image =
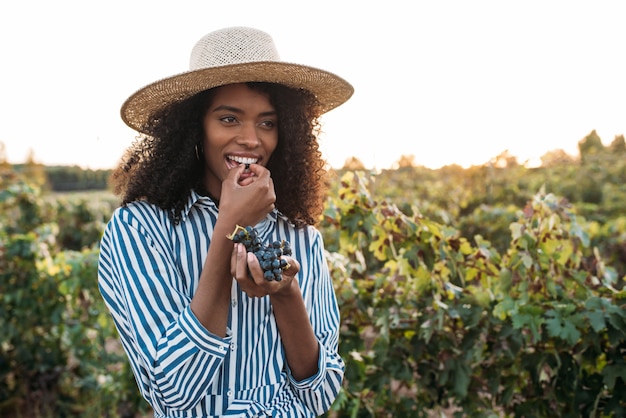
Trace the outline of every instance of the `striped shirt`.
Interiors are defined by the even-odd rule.
[[[210,242],[218,211],[212,200],[192,192],[178,225],[171,221],[166,211],[144,201],[135,202],[116,210],[106,227],[101,242],[98,276],[99,288],[116,326],[142,395],[152,406],[156,418],[185,418],[230,416],[247,417],[315,417],[327,411],[337,395],[343,379],[344,364],[338,353],[339,311],[327,264],[322,237],[319,231],[312,227],[297,229],[275,210],[255,226],[264,242],[284,239],[290,242],[294,257],[302,265],[297,277],[309,317],[320,348],[317,374],[297,382],[290,372],[269,297],[249,298],[233,280],[227,335],[223,339],[211,333],[202,326],[190,308]]]

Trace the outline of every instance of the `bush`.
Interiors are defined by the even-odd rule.
[[[2,334],[0,341],[0,416],[47,417],[96,417],[133,416],[136,410],[146,409],[139,397],[130,369],[118,343],[117,335],[112,321],[99,294],[97,286],[97,270],[98,248],[93,243],[79,251],[61,250],[56,239],[62,235],[57,224],[46,217],[56,212],[42,200],[38,190],[18,182],[0,193],[0,208],[2,228],[0,232],[0,327]],[[129,415],[115,412],[124,410],[134,412]],[[81,212],[84,203],[79,203],[77,213]],[[80,229],[72,232],[80,234]]]
[[[502,255],[479,235],[471,242],[452,229],[419,216],[409,217],[387,202],[378,202],[366,194],[368,180],[362,175],[347,173],[342,179],[342,186],[325,215],[325,224],[341,250],[330,258],[343,318],[341,351],[348,364],[343,391],[333,408],[335,416],[384,417],[425,417],[434,410],[456,410],[455,416],[511,416],[520,417],[623,416],[626,412],[626,329],[625,290],[616,289],[616,274],[590,245],[594,231],[590,224],[578,217],[567,202],[550,194],[536,194],[511,225],[510,247]]]
[[[626,415],[626,291],[624,285],[626,224],[622,216],[588,220],[578,204],[541,191],[531,196],[526,206],[502,206],[506,187],[495,193],[490,206],[475,204],[480,198],[461,191],[445,208],[439,205],[447,191],[439,190],[412,202],[406,198],[398,205],[373,192],[386,189],[385,183],[377,186],[362,172],[345,172],[327,204],[321,226],[342,315],[340,351],[347,364],[344,384],[329,417],[428,417],[435,412],[474,417],[533,417],[622,416]],[[97,241],[113,207],[80,200],[46,201],[37,189],[17,181],[0,190],[0,380],[0,416],[74,417],[130,417],[150,409],[140,396],[110,317],[97,291]]]

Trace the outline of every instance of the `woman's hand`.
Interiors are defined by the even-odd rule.
[[[233,223],[233,227],[238,224],[242,226],[255,225],[274,209],[276,197],[271,173],[263,166],[256,164],[251,164],[248,169],[243,165],[231,169],[227,177],[222,183],[222,187],[220,199],[220,218],[226,217]]]
[[[238,282],[241,289],[250,297],[263,297],[269,295],[286,295],[293,290],[294,281],[296,286],[295,275],[300,271],[300,264],[294,259],[287,256],[281,256],[288,262],[289,267],[282,272],[282,281],[269,281],[263,277],[263,271],[255,255],[247,252],[244,244],[235,243],[231,260],[231,273],[234,279]]]

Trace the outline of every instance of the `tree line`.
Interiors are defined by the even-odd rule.
[[[602,172],[597,172],[588,178],[585,173],[568,173],[567,170],[576,170],[579,165],[590,166],[597,166],[598,171],[602,171],[601,166],[610,166],[615,162],[619,163],[626,155],[626,143],[624,135],[617,135],[609,145],[605,146],[594,129],[578,143],[579,157],[570,155],[561,149],[547,151],[541,158],[541,167],[528,170],[536,176],[546,176],[547,185],[556,189],[557,193],[563,192],[570,200],[598,203],[602,200],[602,187],[597,183],[602,180]],[[23,164],[8,164],[4,150],[4,146],[0,141],[0,167],[5,167],[5,171],[13,171],[41,186],[46,190],[63,192],[70,191],[107,190],[112,169],[95,169],[83,168],[77,165],[59,165],[49,166],[36,162],[32,151]],[[393,169],[382,170],[383,175],[407,168],[421,168],[420,174],[432,178],[437,177],[442,178],[461,173],[473,172],[488,169],[495,170],[505,168],[526,168],[524,164],[519,162],[516,157],[505,150],[482,165],[464,169],[454,164],[437,169],[429,169],[416,165],[412,155],[401,155]],[[368,170],[357,157],[348,158],[343,167],[335,171],[340,173],[349,170]],[[555,183],[565,180],[569,180],[561,184]],[[489,193],[488,198],[493,198]]]

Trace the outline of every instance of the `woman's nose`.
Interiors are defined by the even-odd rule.
[[[260,140],[255,124],[243,124],[239,137],[237,138],[237,142],[242,145],[249,147],[255,147],[259,145]]]

